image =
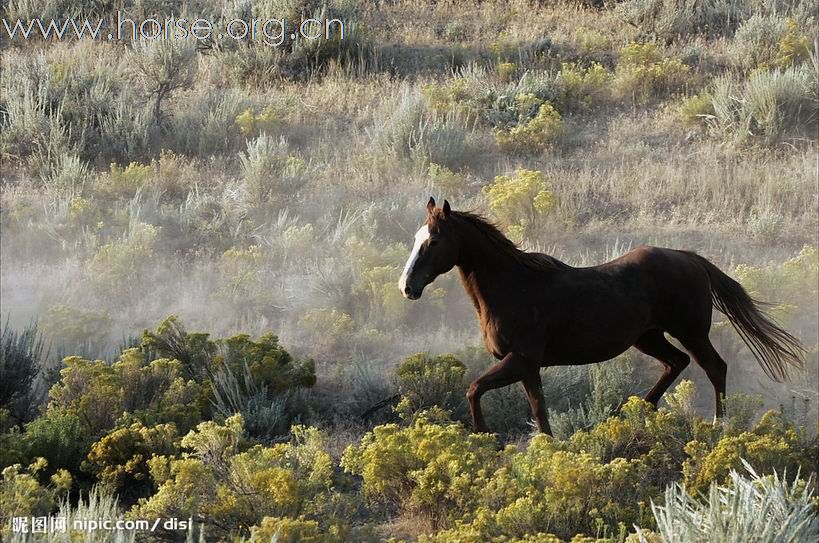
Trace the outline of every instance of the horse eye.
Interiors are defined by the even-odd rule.
[[[429,242],[428,246],[431,247],[437,244],[438,242],[438,240],[434,238],[431,238],[429,241]]]

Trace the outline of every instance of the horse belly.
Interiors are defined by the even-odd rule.
[[[614,358],[628,349],[652,326],[650,315],[625,304],[612,304],[611,308],[620,305],[620,309],[616,311],[597,312],[592,309],[587,312],[573,312],[557,322],[553,329],[544,331],[547,339],[544,351],[544,363],[562,365],[596,363]]]
[[[604,343],[584,344],[578,341],[571,341],[571,337],[566,340],[548,345],[542,361],[542,366],[557,365],[580,365],[596,363],[612,359],[626,351],[636,342],[636,338],[632,341],[628,340],[610,341]]]

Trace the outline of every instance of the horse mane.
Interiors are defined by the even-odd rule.
[[[478,213],[462,211],[452,211],[452,216],[461,219],[470,224],[481,234],[487,238],[500,253],[512,259],[523,266],[536,271],[563,269],[568,268],[568,265],[553,257],[540,253],[527,252],[521,249],[513,242],[506,237],[495,224]]]

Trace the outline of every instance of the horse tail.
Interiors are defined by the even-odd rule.
[[[702,256],[690,253],[704,268],[710,280],[713,306],[726,316],[753,354],[763,370],[772,379],[780,383],[788,378],[788,365],[803,370],[805,349],[798,340],[763,313],[759,307],[765,304],[753,299],[741,285]]]

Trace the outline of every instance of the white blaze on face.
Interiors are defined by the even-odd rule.
[[[404,295],[407,282],[419,255],[420,249],[422,245],[430,236],[428,225],[423,225],[416,233],[414,239],[414,246],[406,264],[399,282],[399,289]]]

